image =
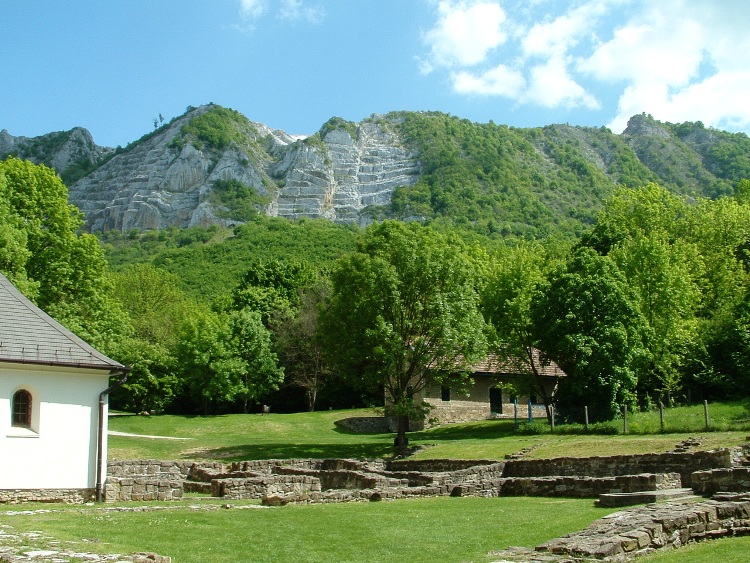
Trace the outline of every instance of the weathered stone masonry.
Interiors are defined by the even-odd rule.
[[[286,502],[329,502],[445,495],[462,496],[548,496],[594,498],[601,494],[659,490],[690,486],[699,494],[708,495],[720,491],[750,491],[750,469],[739,466],[745,452],[738,448],[707,452],[650,454],[627,456],[530,460],[426,460],[422,461],[406,460],[259,460],[234,463],[142,460],[109,462],[104,495],[108,502],[135,500],[180,500],[186,492],[196,492],[227,499],[276,497],[283,496]],[[0,496],[1,503],[31,501],[84,503],[94,499],[93,490],[56,491],[46,490],[24,491],[2,490]]]
[[[336,459],[260,460],[225,464],[158,461],[119,462],[110,465],[110,475],[104,492],[107,502],[126,500],[172,500],[182,498],[184,491],[196,491],[227,499],[261,499],[271,497],[283,497],[285,502],[332,502],[402,498],[410,496],[539,496],[595,498],[603,494],[674,489],[692,485],[692,475],[698,473],[703,490],[737,490],[742,486],[719,485],[734,476],[747,478],[747,472],[725,473],[737,465],[738,453],[724,449],[708,452],[649,454],[626,456],[497,461],[413,460],[346,460]]]

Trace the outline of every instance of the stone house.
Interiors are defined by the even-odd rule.
[[[525,362],[512,358],[502,359],[495,355],[489,355],[481,362],[473,366],[473,380],[467,392],[463,392],[448,385],[432,384],[426,387],[416,400],[422,400],[430,404],[431,408],[428,418],[440,423],[466,422],[498,418],[513,418],[517,415],[520,420],[528,420],[530,407],[533,418],[546,419],[546,410],[542,398],[537,395],[537,385],[542,387],[547,395],[551,396],[561,377],[567,376],[555,362],[542,358],[539,350],[533,349],[532,358],[539,374],[539,378],[534,378]],[[417,428],[412,424],[412,430]]]
[[[106,478],[108,393],[124,382],[129,368],[100,353],[37,307],[0,274],[0,460],[0,502],[19,500],[60,500],[83,501],[101,497],[101,491]],[[110,376],[117,376],[116,384],[110,385]]]

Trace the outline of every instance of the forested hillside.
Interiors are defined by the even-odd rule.
[[[315,136],[297,140],[260,129],[235,112],[212,106],[166,124],[128,148],[101,156],[108,162],[131,163],[134,184],[148,184],[150,176],[139,173],[137,152],[172,161],[172,180],[179,184],[194,173],[179,158],[186,155],[207,166],[209,183],[200,194],[201,217],[218,219],[187,227],[162,225],[155,211],[153,229],[103,229],[87,235],[85,217],[67,201],[68,188],[51,169],[12,157],[0,162],[0,270],[41,306],[111,356],[133,367],[128,383],[112,399],[122,409],[193,413],[242,412],[270,403],[276,411],[381,404],[384,378],[430,371],[436,360],[418,352],[441,350],[469,360],[490,351],[528,359],[528,392],[537,394],[533,347],[569,373],[555,394],[541,397],[564,418],[575,420],[582,400],[592,405],[591,419],[605,420],[628,408],[648,408],[655,403],[747,396],[750,355],[750,142],[746,136],[707,129],[700,124],[662,124],[645,115],[635,116],[622,136],[603,129],[558,125],[527,130],[475,123],[435,113],[393,113],[356,124],[333,118]],[[378,193],[345,221],[327,220],[324,214],[294,212],[294,219],[267,216],[284,190],[314,180],[325,189],[367,179]],[[391,390],[399,396],[400,415],[421,412],[401,380]],[[165,193],[151,192],[139,210],[157,209]],[[363,158],[345,182],[337,166]],[[102,180],[117,171],[98,160],[94,170]],[[237,123],[257,138],[246,146],[239,142]],[[333,189],[326,204],[336,219],[338,197]],[[250,179],[259,161],[266,164],[257,174],[262,191]],[[386,147],[392,168],[374,156]],[[41,154],[26,140],[24,155]],[[194,197],[182,182],[183,200]]]
[[[593,223],[604,202],[618,186],[638,186],[655,181],[675,194],[712,198],[732,194],[736,182],[750,175],[750,138],[705,127],[700,123],[664,124],[646,115],[633,116],[622,135],[605,129],[558,124],[539,128],[514,128],[492,123],[481,124],[436,112],[398,112],[372,116],[357,123],[333,117],[312,136],[297,138],[254,122],[238,112],[211,104],[191,109],[123,148],[103,150],[78,130],[30,139],[0,134],[0,155],[11,154],[53,166],[69,184],[71,202],[84,211],[87,229],[95,231],[121,231],[216,225],[232,226],[262,215],[290,218],[324,218],[340,223],[365,225],[377,218],[437,220],[481,233],[542,238],[554,233],[577,237]]]

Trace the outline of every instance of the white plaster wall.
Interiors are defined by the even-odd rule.
[[[108,386],[108,371],[13,364],[0,364],[0,489],[37,489],[90,488],[96,485],[96,461],[99,394]],[[11,427],[11,397],[20,388],[28,389],[32,395],[33,404],[32,429]],[[104,432],[106,437],[106,415]]]

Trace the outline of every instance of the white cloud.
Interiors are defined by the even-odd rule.
[[[279,18],[289,20],[298,20],[303,19],[311,23],[319,23],[325,18],[325,11],[323,7],[319,5],[305,6],[302,0],[282,0],[279,12]]]
[[[590,36],[592,27],[596,23],[598,18],[606,13],[608,2],[589,2],[572,9],[567,13],[552,20],[534,24],[524,36],[521,41],[524,52],[527,56],[556,57],[566,56],[569,50],[578,44],[582,37]]]
[[[573,79],[568,71],[566,62],[558,58],[551,58],[546,63],[535,66],[530,71],[531,78],[528,90],[524,94],[525,101],[537,104],[546,108],[569,107],[584,107],[590,109],[599,109],[600,105],[596,98],[587,92],[585,88]]]
[[[703,30],[697,22],[677,17],[669,18],[669,23],[660,17],[648,23],[634,22],[615,31],[613,39],[597,48],[590,57],[581,64],[581,70],[588,72],[600,79],[612,81],[625,80],[633,83],[655,81],[677,86],[688,84],[697,73],[704,56],[704,47]]]
[[[630,117],[643,111],[668,122],[703,121],[706,125],[736,129],[750,129],[750,105],[745,101],[750,87],[750,33],[750,5],[744,0],[658,0],[578,0],[567,3],[531,0],[435,0],[435,24],[422,38],[430,53],[421,62],[423,72],[448,71],[453,91],[462,95],[501,96],[526,105],[552,109],[609,110],[613,117],[609,125],[614,131],[622,131]]]
[[[663,83],[641,84],[627,86],[619,100],[617,115],[608,126],[617,133],[624,129],[630,116],[646,111],[661,120],[676,123],[687,121],[701,121],[710,126],[747,131],[750,127],[750,109],[746,101],[746,92],[750,91],[750,70],[734,70],[723,72],[718,72],[707,78],[680,89],[671,89]]]
[[[471,2],[442,0],[437,6],[437,20],[435,26],[422,37],[430,49],[430,57],[422,63],[422,72],[427,73],[440,68],[451,68],[451,82],[455,92],[466,95],[501,96],[548,108],[561,107],[598,107],[598,102],[584,87],[571,76],[569,66],[571,59],[566,53],[580,41],[582,35],[590,35],[587,25],[594,17],[602,13],[606,4],[612,0],[600,0],[584,3],[560,17],[529,26],[519,21],[510,21],[499,2],[477,1]],[[533,58],[537,61],[532,67],[528,60]],[[528,6],[524,6],[521,12],[528,13]]]
[[[424,34],[423,40],[431,49],[431,63],[425,66],[422,70],[430,70],[436,66],[472,66],[484,62],[491,51],[504,43],[507,39],[507,34],[502,28],[507,16],[498,2],[478,1],[470,2],[464,1],[456,2],[445,0],[438,3],[438,20],[435,26]]]
[[[316,24],[322,22],[325,16],[324,8],[318,3],[313,4],[307,3],[303,0],[240,0],[240,16],[244,23],[248,25],[249,29],[252,29],[257,21],[273,10],[273,11],[279,19],[291,21],[304,20],[310,23]]]
[[[625,86],[618,102],[617,113],[609,126],[617,133],[623,129],[629,117],[637,113],[646,112],[661,120],[676,122],[699,120],[710,126],[737,128],[747,128],[750,123],[750,108],[744,99],[750,82],[750,64],[744,53],[750,52],[750,43],[746,31],[750,14],[747,8],[728,2],[705,3],[694,0],[662,0],[658,5],[646,4],[641,12],[615,30],[610,40],[597,47],[580,65],[579,69],[597,79]]]
[[[452,75],[453,87],[456,92],[463,94],[496,95],[514,98],[518,97],[525,87],[526,82],[522,74],[516,70],[501,64],[481,74],[475,74],[468,71],[461,71]]]
[[[240,13],[243,18],[250,20],[254,20],[262,16],[266,11],[268,7],[268,3],[267,0],[240,0]]]

